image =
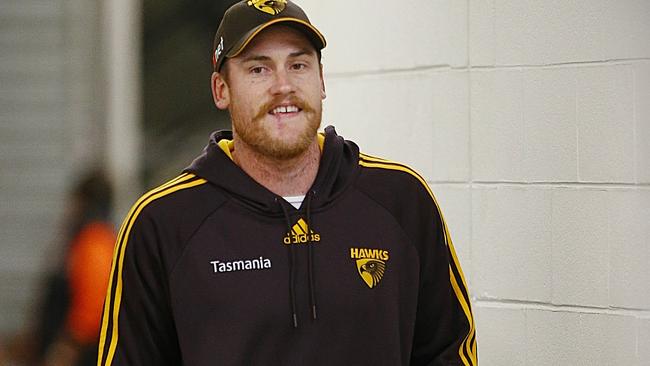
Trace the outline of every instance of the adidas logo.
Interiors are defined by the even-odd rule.
[[[293,226],[290,232],[286,234],[282,242],[287,245],[296,244],[305,244],[309,242],[314,243],[320,241],[320,235],[312,230],[308,228],[308,226],[304,219],[300,218]]]
[[[377,286],[383,277],[386,269],[386,264],[389,258],[389,253],[387,250],[360,248],[350,248],[350,257],[356,261],[357,270],[361,278],[366,284],[371,289]]]

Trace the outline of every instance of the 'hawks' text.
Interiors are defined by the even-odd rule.
[[[352,259],[362,259],[366,258],[371,259],[376,259],[386,261],[389,259],[389,252],[386,250],[375,249],[359,248],[350,248],[350,255]]]

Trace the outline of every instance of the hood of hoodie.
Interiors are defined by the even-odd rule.
[[[221,130],[212,133],[208,144],[201,155],[196,158],[184,171],[197,175],[222,189],[245,206],[257,211],[273,216],[282,214],[282,208],[277,202],[278,196],[254,180],[232,161],[231,157],[222,149],[219,143],[225,140],[229,143],[233,138],[232,132],[228,130]],[[358,160],[359,150],[356,144],[343,138],[337,134],[333,126],[328,126],[321,135],[324,139],[318,173],[308,193],[311,195],[311,209],[314,210],[324,206],[335,199],[351,182],[358,172]]]

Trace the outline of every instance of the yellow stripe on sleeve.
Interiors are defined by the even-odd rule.
[[[100,334],[98,358],[97,365],[99,366],[111,364],[117,343],[117,332],[118,328],[117,321],[121,299],[123,258],[129,235],[134,222],[138,215],[147,204],[154,200],[179,190],[199,185],[207,182],[202,179],[192,181],[188,183],[182,184],[196,177],[192,174],[185,173],[166,183],[146,193],[132,206],[123,223],[120,229],[114,250],[113,261],[109,279]],[[106,343],[110,313],[110,308],[111,302],[113,305],[113,325],[111,334],[110,345],[106,359],[104,364],[102,364]],[[116,269],[117,269],[117,282],[114,296],[112,287]]]
[[[472,319],[471,311],[468,305],[465,301],[464,297],[453,272],[450,265],[449,270],[450,280],[454,291],[461,305],[462,310],[468,319]],[[475,358],[468,341],[474,334],[474,325],[473,320],[470,324],[470,330],[464,339],[459,350],[459,354],[464,363],[468,366],[473,365],[468,362],[463,353],[463,349],[464,347],[473,362]]]
[[[105,345],[108,322],[112,293],[112,286],[114,277],[115,265],[117,262],[117,255],[119,251],[120,244],[122,241],[124,229],[129,222],[135,208],[139,206],[148,196],[179,182],[191,179],[193,176],[184,173],[158,187],[151,190],[142,196],[140,198],[131,208],[122,224],[118,233],[113,255],[113,264],[111,268],[104,307],[102,326],[100,332],[100,336],[98,358],[97,366],[101,366]]]

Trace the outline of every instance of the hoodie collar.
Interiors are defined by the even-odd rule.
[[[208,144],[201,155],[194,160],[191,165],[184,170],[205,179],[224,190],[235,199],[252,209],[270,214],[282,214],[282,210],[276,202],[278,196],[254,180],[233,162],[230,152],[233,136],[231,131],[221,130],[212,133]],[[319,144],[322,150],[322,154],[317,175],[313,184],[309,191],[312,195],[311,209],[317,209],[332,201],[346,188],[358,171],[358,147],[353,142],[345,140],[335,132],[334,127],[328,125],[323,133],[319,134]]]

